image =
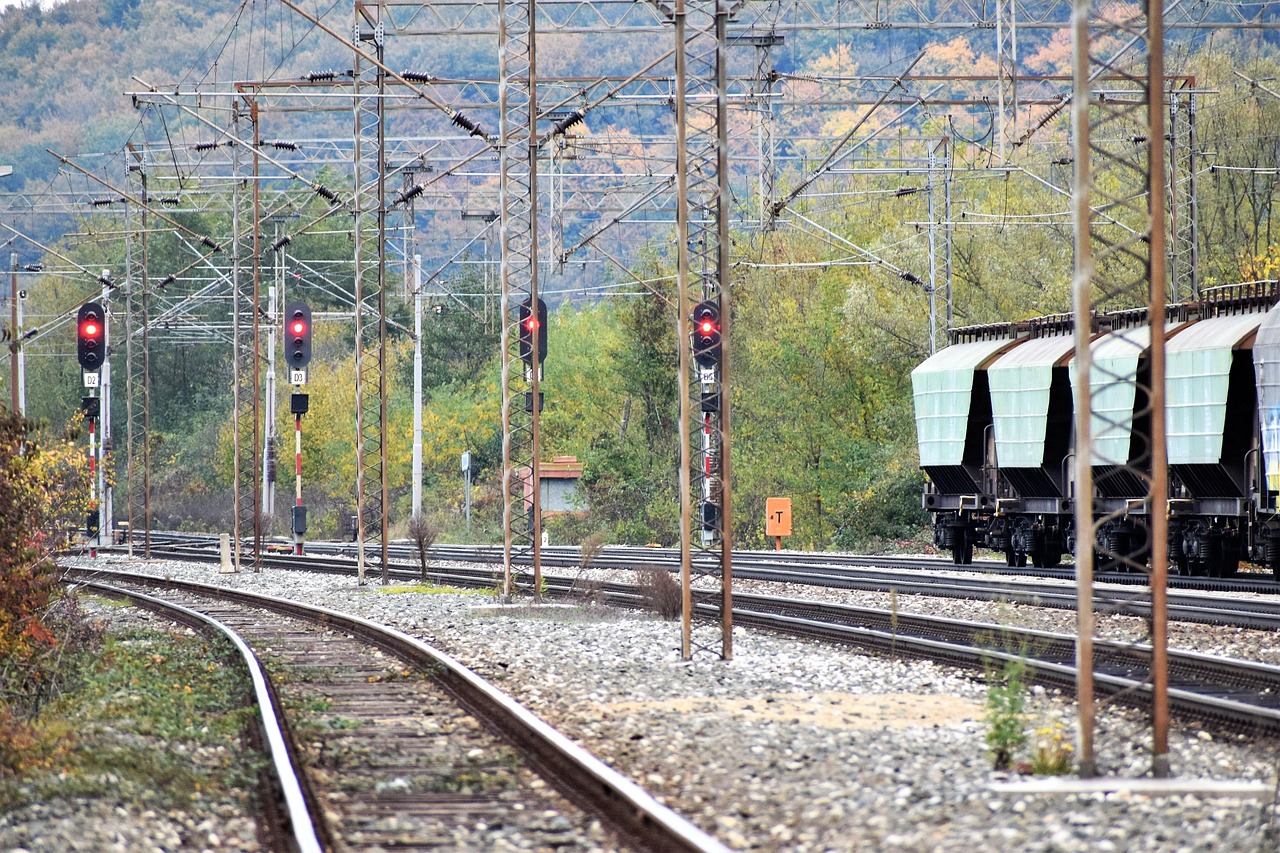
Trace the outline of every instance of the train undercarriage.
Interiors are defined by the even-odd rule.
[[[933,533],[934,544],[958,565],[972,563],[977,548],[993,551],[1010,567],[1052,568],[1061,565],[1065,557],[1075,553],[1078,544],[1073,517],[1064,515],[1002,513],[963,510],[935,513]],[[1245,517],[1178,514],[1176,508],[1170,512],[1166,550],[1170,571],[1181,576],[1234,577],[1243,561],[1271,570],[1275,579],[1280,581],[1280,526]],[[1148,519],[1140,515],[1095,520],[1096,532],[1093,545],[1094,565],[1096,570],[1141,571],[1148,565],[1151,535]]]

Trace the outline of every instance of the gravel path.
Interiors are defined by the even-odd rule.
[[[96,564],[221,584],[318,603],[392,624],[454,655],[733,848],[754,850],[1033,851],[1272,851],[1280,848],[1273,801],[1186,796],[1150,797],[1127,793],[1037,796],[996,793],[984,742],[985,687],[980,677],[924,662],[889,660],[736,628],[733,662],[702,658],[690,666],[679,661],[679,625],[640,615],[603,609],[501,607],[477,595],[387,594],[347,579],[278,571],[221,576],[213,566],[159,561],[143,564],[107,555]],[[1176,726],[1170,741],[1174,773],[1180,778],[1275,782],[1280,753],[1276,742]],[[1111,708],[1101,711],[1096,740],[1100,769],[1111,776],[1143,776],[1150,767],[1148,726],[1137,712]],[[898,609],[1070,631],[1070,613],[941,599],[897,597]],[[1178,625],[1174,645],[1244,657],[1274,655],[1274,634]],[[1034,688],[1029,708],[1033,727],[1074,726],[1074,706],[1056,693]],[[797,587],[787,593],[886,607],[888,596]],[[1101,634],[1138,630],[1138,620],[1108,621]],[[718,649],[718,626],[696,629],[700,642]]]

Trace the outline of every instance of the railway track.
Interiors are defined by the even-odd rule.
[[[998,661],[1021,660],[1029,664],[1037,681],[1073,691],[1075,678],[1075,638],[1071,635],[1025,630],[989,624],[906,615],[890,611],[738,592],[734,598],[734,622],[827,642],[853,645],[882,653],[914,656],[979,670]],[[1220,723],[1236,731],[1280,733],[1280,667],[1184,652],[1170,654],[1170,700],[1173,711],[1191,718]],[[1128,643],[1096,642],[1096,690],[1140,707],[1149,701],[1149,649]],[[353,575],[353,563],[335,558],[292,558],[264,556],[264,565]],[[486,588],[494,584],[493,571],[452,568],[431,573],[435,582]],[[644,607],[643,590],[627,583],[603,582],[599,591],[613,605]],[[572,578],[544,574],[549,595],[574,596]],[[418,572],[407,568],[391,570],[398,580],[416,580]],[[719,615],[713,605],[700,605],[697,615],[712,619]],[[189,548],[177,552],[191,558]]]
[[[723,847],[449,657],[397,631],[351,615],[251,593],[129,573],[70,570],[67,579],[106,595],[125,596],[141,605],[183,620],[214,619],[263,653],[292,712],[294,766],[306,766],[294,786],[309,791],[300,815],[295,797],[291,814],[297,824],[313,827],[309,846],[283,838],[277,849],[483,849],[493,846],[492,829],[509,842],[535,849],[588,849],[600,843],[592,823],[597,817],[638,850],[723,851]],[[586,813],[579,812],[540,787],[524,764]],[[163,600],[138,589],[164,588]]]
[[[1061,583],[1040,582],[1024,577],[970,578],[970,566],[960,567],[963,571],[939,575],[923,574],[918,558],[829,556],[843,560],[847,565],[825,564],[826,555],[808,554],[779,559],[770,552],[747,552],[734,558],[734,576],[739,579],[861,591],[1000,602],[1070,610],[1075,609],[1075,588]],[[1280,605],[1266,599],[1254,600],[1197,595],[1189,578],[1167,595],[1169,619],[1280,632]],[[591,561],[591,568],[631,570],[656,566],[676,570],[676,557],[666,549],[624,548],[607,550]],[[1142,588],[1131,593],[1098,586],[1093,593],[1096,610],[1142,618],[1150,616],[1150,606]],[[501,564],[502,549],[488,546],[433,546],[429,555],[436,560]],[[153,548],[158,553],[207,560],[209,548],[217,545],[211,538],[184,536],[159,538]],[[1217,591],[1275,592],[1274,583],[1237,579],[1223,582],[1201,579],[1203,587]],[[578,569],[582,558],[577,548],[544,549],[543,564],[552,567]],[[338,543],[313,543],[308,552],[314,556],[354,557],[354,547]],[[407,567],[417,559],[407,545],[393,545],[388,552]],[[952,564],[939,560],[937,566],[951,572]],[[1114,575],[1134,584],[1134,575]]]
[[[299,773],[295,753],[290,747],[283,710],[271,688],[258,658],[237,632],[224,622],[208,614],[137,591],[90,582],[81,586],[107,596],[126,599],[133,604],[184,624],[204,634],[224,637],[236,648],[242,665],[249,675],[258,712],[258,730],[253,740],[268,759],[259,777],[261,787],[260,796],[264,811],[263,826],[273,849],[311,853],[323,849],[304,792],[304,783]]]

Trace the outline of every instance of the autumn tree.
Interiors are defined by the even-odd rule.
[[[78,418],[66,437],[38,442],[28,420],[0,407],[0,709],[18,713],[28,712],[44,695],[48,682],[47,656],[59,642],[46,620],[57,589],[57,571],[52,554],[65,547],[88,509],[87,465],[74,443],[78,428]]]

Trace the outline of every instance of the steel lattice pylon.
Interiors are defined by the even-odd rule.
[[[1169,130],[1168,134],[1169,162],[1169,248],[1170,298],[1173,302],[1200,299],[1199,263],[1196,190],[1198,161],[1195,115],[1196,111],[1196,93],[1186,84],[1180,89],[1172,89],[1169,94]]]
[[[728,356],[730,335],[728,158],[726,78],[727,24],[736,8],[720,2],[679,3],[675,6],[677,113],[677,180],[680,198],[677,222],[680,341],[681,505],[681,555],[683,598],[682,657],[692,659],[694,652],[691,626],[693,611],[704,601],[718,611],[722,626],[721,658],[732,659],[731,571],[731,526]],[[696,303],[713,302],[719,318],[720,355],[710,367],[692,362],[690,315]]]
[[[1092,589],[1094,564],[1150,571],[1153,774],[1169,774],[1167,654],[1165,591],[1168,561],[1168,480],[1164,406],[1165,270],[1165,225],[1163,23],[1160,7],[1099,6],[1077,0],[1074,9],[1073,139],[1075,151],[1074,209],[1076,242],[1073,288],[1076,346],[1076,570],[1079,587],[1077,665],[1080,715],[1079,758],[1081,775],[1095,775],[1093,663],[1094,606]],[[1129,374],[1099,366],[1095,375],[1091,357],[1095,311],[1137,307],[1146,306],[1145,321],[1118,332],[1127,346],[1146,354],[1147,370]],[[1121,384],[1133,385],[1132,415],[1095,413],[1094,397]],[[1146,493],[1130,499],[1101,503],[1095,484],[1121,477]],[[1109,458],[1098,439],[1117,429],[1127,430],[1138,450],[1123,458]],[[1134,536],[1130,513],[1145,513],[1149,536]]]
[[[499,35],[499,123],[500,206],[502,354],[504,594],[511,595],[519,584],[515,565],[528,563],[533,570],[532,593],[540,594],[540,543],[541,536],[539,439],[540,357],[537,334],[532,334],[532,369],[521,361],[519,351],[520,306],[527,303],[536,319],[538,299],[538,210],[537,206],[536,71],[534,8],[532,1],[500,3],[501,24]]]
[[[258,267],[257,180],[256,145],[251,165],[252,197],[246,200],[240,186],[233,187],[232,236],[231,241],[234,384],[233,393],[235,510],[234,517],[235,566],[238,571],[244,563],[246,544],[251,552],[254,571],[260,571],[262,538],[261,481],[257,473],[262,445],[260,306]],[[247,164],[243,163],[237,146],[233,151],[233,172],[240,175]],[[253,128],[253,139],[257,137],[257,111],[249,108],[247,117]],[[242,115],[239,105],[232,115],[236,131]],[[246,270],[246,254],[250,261]]]
[[[354,53],[355,154],[354,159],[354,266],[356,370],[357,464],[357,536],[359,544],[359,583],[365,583],[369,545],[376,546],[384,584],[390,580],[387,558],[388,512],[386,404],[386,247],[387,219],[385,161],[385,111],[386,75],[383,63],[385,36],[380,7],[356,3],[353,33]],[[373,215],[374,258],[366,259],[370,211]],[[361,51],[370,48],[373,61]]]
[[[146,163],[140,163],[132,174],[139,185],[136,193],[143,205],[127,205],[125,213],[127,237],[126,241],[124,327],[126,414],[127,515],[131,550],[136,536],[141,530],[143,557],[150,557],[150,402],[148,248],[148,197]],[[134,216],[141,217],[135,237]]]

